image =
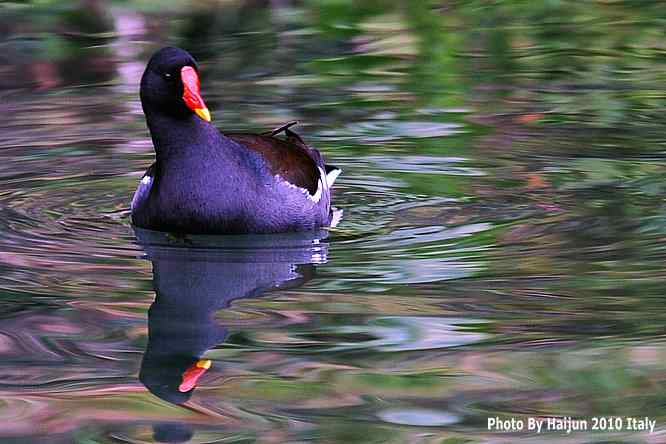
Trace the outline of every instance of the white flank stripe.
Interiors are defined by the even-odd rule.
[[[321,199],[322,193],[322,187],[323,189],[321,178],[318,182],[318,186],[316,191],[314,195],[311,195],[307,189],[294,185],[284,179],[279,175],[275,175],[276,179],[282,183],[293,189],[297,190],[302,193],[310,200],[316,203]]]
[[[342,171],[341,169],[335,169],[331,171],[326,175],[326,181],[329,188],[332,187],[335,181],[339,175]]]
[[[140,201],[145,199],[149,192],[151,188],[152,180],[152,176],[144,176],[141,180],[134,194],[130,205],[130,209],[133,210],[140,204]]]

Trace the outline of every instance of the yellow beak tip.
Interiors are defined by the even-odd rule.
[[[202,360],[199,360],[196,364],[197,367],[207,369],[211,368],[212,362],[213,361],[206,359]]]
[[[198,108],[194,111],[199,117],[208,122],[212,121],[211,120],[211,116],[210,111],[206,108]]]

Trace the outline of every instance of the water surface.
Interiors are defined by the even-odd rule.
[[[0,325],[0,440],[19,443],[213,442],[436,443],[489,442],[659,442],[663,440],[666,369],[665,239],[664,12],[655,3],[634,1],[584,3],[563,1],[445,4],[370,2],[200,2],[160,9],[143,2],[90,2],[85,13],[68,2],[0,6],[0,43],[5,66],[0,72],[0,290],[4,308]],[[201,61],[203,93],[217,126],[226,130],[264,131],[291,120],[301,121],[297,131],[344,171],[336,184],[334,201],[345,213],[337,229],[301,236],[232,239],[186,238],[133,231],[127,212],[133,189],[154,155],[138,100],[138,79],[151,52],[168,43],[188,48]],[[497,434],[486,430],[488,417],[555,416],[647,416],[657,421],[657,433],[601,432]],[[185,397],[175,389],[186,363],[200,356],[213,364]]]

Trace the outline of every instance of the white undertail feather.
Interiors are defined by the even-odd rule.
[[[326,174],[326,180],[328,188],[331,188],[339,175],[342,171],[341,169],[335,169]]]
[[[332,216],[330,224],[330,227],[334,228],[339,224],[342,219],[343,215],[343,211],[344,210],[333,207],[332,210]]]

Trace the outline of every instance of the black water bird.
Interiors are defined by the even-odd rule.
[[[210,123],[211,115],[200,94],[198,65],[189,53],[179,48],[169,47],[160,50],[152,56],[141,79],[141,101],[156,154],[156,161],[143,176],[132,200],[132,220],[135,226],[168,232],[209,234],[248,233],[274,233],[312,230],[336,223],[336,215],[331,207],[331,187],[341,170],[325,164],[322,155],[291,130],[294,121],[265,134],[221,133]]]

